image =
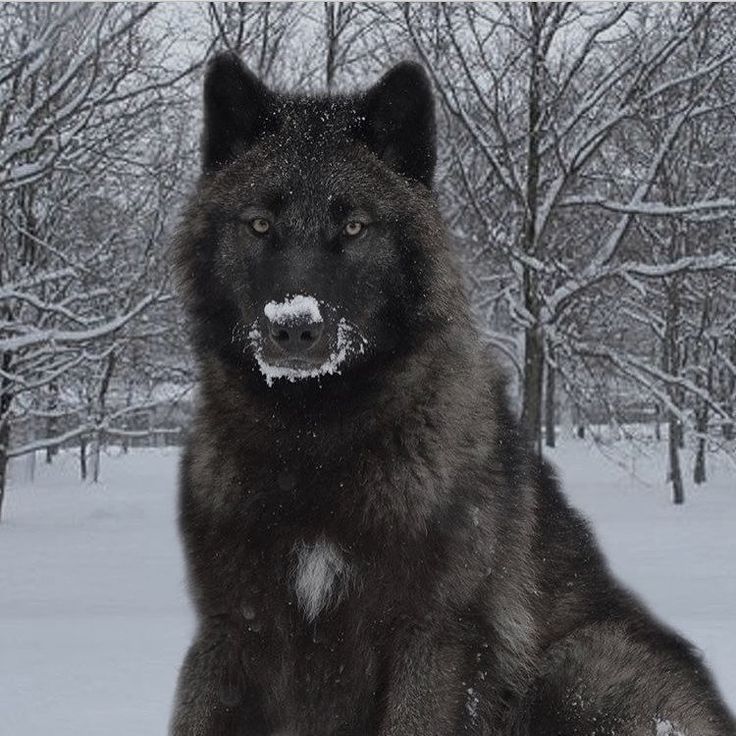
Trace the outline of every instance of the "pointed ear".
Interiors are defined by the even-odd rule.
[[[382,160],[402,175],[415,179],[430,187],[436,161],[434,102],[430,82],[423,68],[414,62],[402,62],[389,71],[378,83],[366,92],[363,101],[363,111],[366,121],[366,137],[368,145]]]
[[[249,71],[234,53],[220,53],[209,62],[204,83],[204,129],[202,141],[203,170],[212,172],[231,160],[240,148],[250,146],[264,130],[266,109],[270,94],[266,86]]]

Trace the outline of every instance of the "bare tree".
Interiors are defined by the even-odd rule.
[[[71,413],[64,406],[69,390],[65,378],[109,363],[116,351],[109,344],[123,336],[129,339],[145,314],[168,298],[166,279],[162,278],[162,230],[155,232],[162,202],[151,198],[150,192],[161,192],[161,179],[149,178],[167,141],[159,126],[176,111],[177,86],[193,69],[166,69],[167,40],[143,32],[155,5],[4,5],[0,10],[0,36],[4,41],[0,59],[0,88],[6,102],[0,116],[0,230],[5,247],[0,263],[0,501],[4,490],[7,458],[28,451],[55,446],[87,431],[86,426],[68,426]],[[34,437],[39,421],[53,436]],[[18,442],[11,446],[11,423],[18,429]],[[173,187],[168,189],[169,203],[180,196]],[[55,392],[54,404],[48,403],[48,391]]]
[[[265,80],[278,80],[282,71],[275,69],[276,62],[285,58],[288,45],[299,18],[298,7],[292,3],[262,2],[264,3],[208,3],[207,9],[215,45],[219,45],[243,57],[258,76]]]
[[[644,273],[659,275],[645,253],[632,253],[632,229],[638,219],[650,216],[664,218],[733,209],[734,202],[714,189],[703,199],[689,198],[673,206],[657,198],[657,183],[668,160],[676,154],[683,129],[692,121],[717,110],[710,100],[714,83],[733,65],[733,51],[723,36],[715,38],[717,8],[706,6],[648,8],[626,5],[527,4],[510,5],[493,4],[443,5],[438,13],[408,4],[403,9],[406,28],[417,52],[433,74],[449,124],[455,162],[453,184],[464,188],[466,219],[473,219],[476,236],[465,244],[478,266],[476,298],[484,311],[490,304],[494,315],[505,309],[505,320],[522,332],[521,421],[533,447],[540,447],[545,364],[548,370],[547,393],[552,398],[558,357],[579,352],[569,332],[577,327],[575,313],[581,301],[608,281],[626,282]],[[655,144],[629,150],[628,141],[655,120],[661,129]],[[679,261],[675,271],[720,267],[727,259],[713,255]],[[698,56],[689,54],[700,32],[711,40]],[[440,34],[445,40],[445,54],[438,62],[432,51]],[[551,432],[553,405],[550,401],[547,419]],[[508,343],[503,339],[498,346],[508,351]]]

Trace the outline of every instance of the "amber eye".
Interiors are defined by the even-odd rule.
[[[351,221],[346,224],[343,229],[344,234],[349,237],[355,237],[361,233],[364,228],[364,223],[357,221]]]
[[[252,229],[256,234],[261,235],[267,234],[270,230],[271,224],[268,220],[264,218],[259,217],[251,220],[250,225]]]

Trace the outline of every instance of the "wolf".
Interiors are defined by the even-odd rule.
[[[198,629],[181,669],[170,728],[171,736],[445,736],[468,734],[479,736],[735,736],[736,727],[704,664],[689,644],[661,623],[611,576],[588,526],[566,501],[549,466],[528,449],[509,406],[501,373],[480,345],[431,186],[436,159],[436,129],[432,88],[422,67],[403,61],[361,94],[323,97],[275,92],[227,53],[211,60],[205,77],[201,176],[174,239],[175,263],[201,377],[198,402],[180,470],[180,526]]]

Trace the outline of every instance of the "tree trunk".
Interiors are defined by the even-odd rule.
[[[101,449],[105,434],[102,427],[106,413],[106,396],[116,364],[116,354],[113,350],[108,356],[101,382],[97,398],[96,421],[97,430],[95,431],[92,446],[92,467],[93,483],[99,482],[101,456]]]
[[[133,403],[133,397],[134,389],[132,380],[129,380],[127,385],[126,408],[130,409]],[[121,440],[122,453],[128,454],[131,439],[126,435]],[[130,414],[129,414],[125,421],[124,426],[127,430],[134,429],[131,425]]]
[[[0,521],[2,518],[2,510],[7,480],[7,476],[8,458],[7,454],[10,440],[10,419],[9,415],[12,398],[10,391],[10,379],[6,376],[9,374],[12,360],[12,354],[9,350],[2,354],[1,364],[5,374],[0,381]]]
[[[96,431],[92,446],[92,478],[94,483],[98,483],[100,474],[101,457],[102,431]]]
[[[554,358],[554,353],[552,348],[548,346],[549,358],[545,363],[546,369],[545,398],[545,443],[547,447],[554,448],[556,444],[556,438],[555,434],[556,430],[555,383],[556,383],[555,368],[553,364]]]
[[[705,453],[706,447],[706,442],[703,437],[699,437],[693,475],[694,483],[699,485],[706,482],[706,457]]]
[[[734,422],[728,421],[723,424],[722,429],[722,433],[724,440],[728,441],[732,441],[736,435]],[[733,413],[733,410],[730,412]]]
[[[88,475],[87,462],[87,440],[83,435],[80,439],[79,447],[80,467],[80,476],[82,481],[86,481]]]
[[[523,385],[523,402],[521,418],[521,424],[530,447],[538,452],[541,452],[541,430],[544,351],[543,341],[539,329],[527,328],[525,336],[525,355]]]
[[[531,2],[527,7],[530,15],[532,34],[529,47],[530,63],[528,94],[525,213],[522,235],[524,252],[531,258],[540,259],[537,226],[540,170],[540,127],[542,111],[541,104],[540,74],[543,61],[540,57],[542,27],[541,8]],[[541,433],[544,351],[544,337],[540,319],[541,309],[539,294],[539,275],[533,267],[525,263],[523,267],[523,292],[526,315],[532,322],[525,327],[525,346],[521,425],[530,446],[541,455]]]
[[[736,425],[733,420],[736,416],[736,407],[730,397],[733,397],[736,392],[736,374],[730,373],[726,381],[726,396],[729,397],[725,403],[727,413],[729,418],[722,426],[722,433],[724,440],[731,442],[736,436]],[[729,358],[732,364],[736,364],[736,339],[732,336],[730,342]]]
[[[58,431],[58,422],[55,413],[58,408],[58,386],[54,381],[48,386],[49,396],[47,403],[47,408],[50,414],[47,420],[46,435],[49,438],[54,437]],[[58,451],[58,445],[50,445],[46,450],[46,463],[50,465]]]
[[[695,427],[698,435],[697,448],[694,470],[693,475],[695,484],[701,484],[707,481],[706,463],[707,437],[709,417],[709,409],[708,404],[704,401],[700,401],[696,413]],[[712,396],[714,387],[713,382],[714,375],[712,354],[708,357],[708,367],[706,377],[706,383],[705,387],[709,396]],[[713,354],[716,352],[714,347]]]
[[[9,444],[10,432],[10,427],[9,422],[0,419],[0,521],[2,520],[3,502],[4,502],[7,477],[8,460],[7,453],[7,449]]]
[[[670,480],[672,484],[673,502],[678,505],[683,504],[685,500],[684,491],[679,454],[680,444],[681,424],[678,420],[677,416],[671,413],[669,423],[669,450]]]
[[[328,93],[332,92],[334,83],[335,71],[336,54],[338,39],[338,34],[336,14],[339,12],[334,3],[325,3],[324,7],[325,11],[326,52],[325,57],[325,79],[326,89]]]
[[[667,296],[663,350],[663,367],[672,377],[677,378],[681,375],[684,361],[681,348],[680,331],[681,309],[681,280],[676,275],[671,281],[665,282],[665,291]],[[674,504],[681,504],[685,501],[679,452],[684,442],[684,428],[677,410],[684,406],[680,389],[676,386],[670,385],[667,390],[672,408],[668,412],[669,481],[672,483],[673,499]],[[675,258],[681,252],[677,249],[682,247],[682,238],[672,237],[670,258]]]

